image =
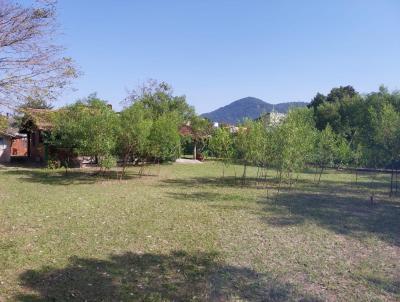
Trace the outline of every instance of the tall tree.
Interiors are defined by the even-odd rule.
[[[313,108],[314,110],[315,111],[319,105],[320,105],[326,101],[326,96],[320,93],[317,93],[316,95],[307,107],[309,108]]]
[[[54,44],[54,39],[57,34],[56,9],[55,1],[37,1],[27,7],[10,0],[0,0],[0,105],[14,109],[24,101],[28,96],[32,96],[51,101],[56,97],[62,88],[69,84],[71,79],[78,75],[71,58],[63,56],[63,47]]]
[[[195,114],[194,108],[186,103],[186,96],[174,96],[172,87],[168,84],[164,82],[159,82],[155,80],[149,80],[138,88],[129,92],[126,102],[129,104],[140,102],[144,104],[145,108],[149,109],[155,119],[169,112],[176,112],[178,117],[182,123],[190,120]]]
[[[347,98],[351,98],[357,95],[358,95],[358,93],[352,86],[348,85],[349,86],[342,86],[335,88],[333,88],[327,96],[326,99],[327,102],[338,102],[343,100]]]

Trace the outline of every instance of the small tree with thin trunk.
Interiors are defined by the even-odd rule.
[[[209,141],[209,148],[213,155],[221,160],[222,164],[222,176],[224,179],[225,173],[225,169],[229,164],[233,156],[234,152],[233,145],[232,136],[229,129],[221,128],[216,128]]]
[[[315,127],[311,109],[302,108],[291,110],[282,124],[278,128],[276,134],[276,143],[280,146],[276,149],[282,153],[278,157],[278,163],[280,171],[280,182],[282,179],[282,172],[286,173],[290,187],[292,184],[292,173],[301,171],[310,160],[312,156],[313,148],[315,137]]]
[[[325,168],[334,165],[335,155],[337,152],[337,146],[336,135],[333,131],[331,126],[328,124],[325,129],[319,132],[318,133],[315,145],[314,152],[314,161],[317,167],[321,168],[320,169],[318,180],[318,185],[320,182],[322,173]],[[317,168],[316,170],[315,177],[317,174]]]
[[[237,159],[243,163],[243,167],[242,184],[246,184],[246,177],[247,167],[249,164],[259,166],[262,157],[265,128],[261,121],[256,121],[248,120],[243,123],[242,127],[240,127],[236,137],[235,142],[236,155]]]

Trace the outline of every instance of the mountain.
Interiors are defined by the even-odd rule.
[[[252,97],[247,97],[235,101],[225,106],[215,110],[211,112],[202,114],[202,116],[211,120],[212,121],[222,123],[236,124],[242,121],[246,118],[254,119],[259,117],[262,114],[274,110],[281,113],[287,113],[290,108],[297,107],[304,107],[309,103],[303,102],[293,102],[274,104],[274,105],[263,101],[260,99]]]

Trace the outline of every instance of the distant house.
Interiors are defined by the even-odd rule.
[[[281,113],[273,111],[272,112],[268,112],[261,115],[259,118],[255,119],[257,121],[261,120],[267,128],[268,125],[269,126],[275,126],[280,124],[281,123],[282,123],[286,116],[286,114]]]

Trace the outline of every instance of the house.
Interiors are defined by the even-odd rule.
[[[286,114],[281,113],[273,111],[272,112],[268,112],[261,115],[259,118],[255,119],[257,121],[262,121],[266,127],[271,126],[275,126],[280,124],[281,123],[282,123],[286,116]]]
[[[24,110],[25,114],[21,126],[21,133],[25,133],[27,136],[27,156],[29,161],[37,163],[47,163],[50,158],[61,163],[66,163],[67,161],[69,167],[81,167],[92,164],[93,162],[92,158],[79,157],[74,153],[73,148],[57,147],[49,145],[47,140],[54,126],[54,118],[57,111],[48,109],[35,109],[29,108]]]
[[[30,109],[25,109],[25,116],[24,116],[20,131],[27,135],[27,155],[30,160],[36,162],[42,163],[47,161],[48,157],[48,147],[45,141],[45,136],[48,135],[52,127],[52,116],[55,112],[53,110],[45,109],[32,109],[28,108]]]
[[[0,133],[0,161],[1,163],[5,163],[10,162],[11,150],[11,140],[12,136],[11,136],[7,133]]]
[[[18,133],[17,129],[9,128],[4,131],[0,132],[0,163],[6,163],[10,162],[13,157],[20,156],[27,156],[27,146],[26,135]]]

